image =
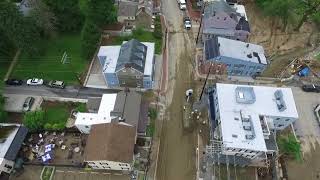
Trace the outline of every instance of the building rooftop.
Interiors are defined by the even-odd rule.
[[[246,61],[262,64],[267,64],[267,61],[265,56],[263,47],[259,45],[248,43],[243,42],[220,37],[210,39],[205,42],[206,49],[205,50],[206,55],[206,59],[211,59],[218,56],[223,56],[241,60]]]
[[[153,61],[155,49],[155,44],[150,42],[144,42],[140,43],[140,42],[134,39],[130,41],[124,41],[121,46],[101,46],[97,56],[101,59],[106,56],[105,64],[102,65],[103,73],[114,73],[125,66],[127,64],[131,64],[132,67],[145,75],[152,75],[153,65]],[[140,53],[142,47],[146,47],[146,52]],[[143,59],[139,58],[140,54],[143,54]]]
[[[87,142],[85,149],[84,156],[85,161],[92,161],[103,160],[119,162],[130,163],[133,161],[134,148],[136,132],[134,127],[122,124],[114,123],[107,123],[101,124],[93,125],[89,136]]]
[[[104,123],[110,123],[112,118],[111,119],[110,113],[113,109],[116,102],[116,100],[117,94],[115,93],[113,94],[103,94],[98,111],[97,113],[78,113],[77,116],[75,123],[75,124],[90,125]]]
[[[115,116],[119,117],[123,120],[120,122],[123,122],[133,126],[137,128],[138,127],[140,110],[141,99],[142,95],[134,91],[128,91],[130,92],[124,91],[122,91],[117,94],[116,103],[112,112],[114,115]]]
[[[290,88],[267,87],[261,86],[236,85],[232,84],[223,84],[217,83],[216,88],[218,99],[221,123],[221,131],[224,144],[227,147],[241,148],[262,151],[267,151],[266,145],[260,120],[261,116],[273,116],[299,118],[292,92]],[[275,94],[281,90],[283,100],[286,105],[286,109],[281,111],[278,107],[278,103]],[[242,101],[237,100],[242,98]]]
[[[134,39],[131,39],[130,41],[123,43],[121,47],[119,56],[117,61],[116,70],[117,71],[129,66],[132,67],[142,73],[144,73],[144,69],[145,65],[147,50],[147,46]]]
[[[26,127],[22,126],[19,124],[10,124],[0,123],[0,158],[3,159],[11,160],[15,160],[16,156],[19,151],[21,146],[28,131]]]
[[[138,4],[130,2],[123,1],[119,1],[118,14],[118,16],[124,16],[135,17],[138,9]]]

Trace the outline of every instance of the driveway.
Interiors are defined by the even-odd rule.
[[[41,104],[43,100],[42,97],[38,96],[22,95],[18,95],[6,94],[4,95],[5,99],[5,105],[4,107],[5,111],[10,112],[14,112],[18,113],[22,112],[24,101],[25,101],[27,97],[34,97],[35,99],[35,100],[31,108],[31,111],[33,111],[39,108],[40,108]]]
[[[307,153],[310,152],[311,148],[315,148],[316,142],[320,143],[320,130],[319,123],[318,123],[314,114],[314,107],[318,104],[320,104],[320,93],[307,93],[302,91],[301,88],[297,87],[292,87],[293,94],[296,102],[296,106],[298,111],[299,116],[299,120],[294,123],[294,126],[297,137],[298,136],[302,143],[302,147],[303,153]]]

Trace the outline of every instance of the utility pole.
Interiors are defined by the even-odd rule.
[[[207,83],[208,78],[210,74],[212,66],[213,66],[213,62],[211,62],[210,65],[209,70],[207,75],[203,86],[202,89],[199,99],[199,102],[201,102],[202,96]]]
[[[196,40],[196,44],[198,44],[198,42],[199,38],[202,25],[202,21],[204,14],[204,10],[206,5],[206,1],[205,3],[204,0],[203,1],[200,17],[200,23],[198,32]]]

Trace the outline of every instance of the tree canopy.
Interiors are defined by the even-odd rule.
[[[37,52],[38,48],[37,47],[37,43],[40,39],[40,35],[39,30],[35,27],[35,23],[29,18],[25,18],[22,14],[18,9],[14,3],[9,2],[5,1],[1,1],[0,4],[0,30],[3,34],[2,36],[7,37],[6,41],[1,43],[5,43],[10,44],[10,43],[15,44],[15,46],[22,49],[28,53],[28,54],[32,54]]]
[[[57,19],[57,22],[58,30],[62,32],[79,32],[81,29],[84,21],[84,17],[81,11],[80,10],[79,4],[79,0],[43,0],[45,3],[49,8],[55,15]]]
[[[285,28],[286,26],[289,18],[292,17],[296,17],[296,21],[297,23],[295,29],[295,30],[299,30],[303,24],[305,22],[313,18],[318,14],[319,14],[320,8],[320,0],[256,0],[256,2],[260,8],[262,8],[263,12],[268,15],[271,16],[275,16],[281,18],[282,22]]]

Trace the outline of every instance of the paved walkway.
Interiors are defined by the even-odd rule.
[[[6,74],[4,77],[4,81],[6,81],[10,76],[12,72],[14,67],[16,64],[18,60],[18,58],[21,52],[20,48],[16,53],[13,59],[13,61],[12,61]]]

